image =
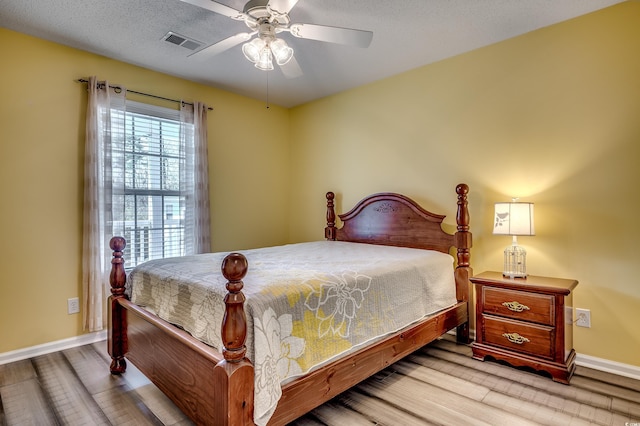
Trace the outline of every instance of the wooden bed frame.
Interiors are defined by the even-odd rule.
[[[122,237],[113,237],[110,243],[113,255],[110,279],[108,351],[112,359],[110,369],[113,374],[122,374],[126,368],[125,356],[198,425],[252,425],[253,419],[254,368],[245,355],[246,319],[244,311],[243,278],[247,271],[247,261],[242,254],[232,253],[222,263],[222,272],[227,281],[226,309],[222,326],[222,337],[226,347],[220,352],[204,344],[182,330],[164,321],[128,300],[124,292],[126,277],[122,252],[126,244]],[[338,216],[342,222],[342,228],[337,228],[333,193],[327,193],[327,224],[324,237],[329,240],[349,241],[437,250],[448,253],[452,246],[456,248],[457,265],[455,271],[457,304],[424,319],[386,338],[284,385],[282,397],[269,424],[280,425],[290,422],[456,327],[457,341],[464,343],[469,341],[468,307],[471,271],[470,260],[471,237],[467,204],[468,185],[461,184],[456,187],[457,199],[457,233],[448,235],[441,227],[444,216],[427,212],[406,196],[389,193],[376,194],[362,200],[349,212]]]

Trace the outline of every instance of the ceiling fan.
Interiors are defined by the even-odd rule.
[[[289,13],[299,0],[251,0],[246,3],[242,12],[213,0],[180,0],[182,1],[245,23],[250,31],[231,36],[194,53],[199,54],[215,55],[223,52],[243,42],[242,50],[246,58],[254,64],[259,70],[273,70],[273,58],[279,66],[294,63],[288,74],[283,67],[283,72],[289,77],[294,77],[301,73],[300,69],[293,57],[293,51],[283,39],[275,37],[278,33],[287,32],[298,38],[315,40],[365,48],[369,46],[374,33],[368,31],[311,24],[291,23]],[[251,40],[254,35],[258,36]]]

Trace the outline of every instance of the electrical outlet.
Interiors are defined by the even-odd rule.
[[[591,323],[590,310],[586,309],[582,309],[576,308],[576,325],[582,327],[590,328],[591,327]]]
[[[68,314],[75,314],[80,312],[79,298],[77,297],[73,297],[75,298],[69,298],[67,302],[68,308]]]

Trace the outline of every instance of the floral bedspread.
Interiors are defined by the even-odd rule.
[[[365,244],[330,241],[320,241],[242,251],[249,263],[248,273],[244,279],[245,308],[248,322],[247,339],[247,356],[255,365],[255,397],[254,420],[257,425],[265,425],[273,413],[281,394],[281,385],[334,359],[456,303],[452,256],[440,252]],[[225,280],[220,271],[221,262],[228,253],[213,253],[150,261],[135,268],[128,276],[128,291],[133,302],[149,309],[168,322],[178,325],[200,340],[221,350],[220,328],[224,310]]]

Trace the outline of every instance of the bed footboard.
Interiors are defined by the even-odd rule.
[[[247,271],[247,261],[243,255],[236,253],[227,256],[222,265],[222,272],[227,281],[226,311],[221,330],[225,347],[221,353],[194,338],[189,334],[165,322],[129,301],[124,292],[126,277],[122,255],[126,242],[122,237],[113,237],[110,242],[113,255],[110,281],[112,294],[109,298],[109,318],[108,351],[112,359],[110,369],[112,374],[123,374],[126,369],[125,356],[188,416],[198,425],[253,425],[254,367],[245,356],[246,318],[244,310],[243,279]]]

